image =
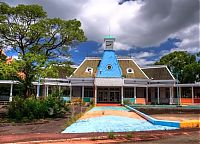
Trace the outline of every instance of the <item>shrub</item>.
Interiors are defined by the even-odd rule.
[[[124,99],[123,102],[124,105],[130,105],[131,103],[129,99]]]
[[[54,117],[58,117],[62,116],[65,112],[69,110],[70,109],[66,106],[64,101],[58,96],[54,95],[51,95],[43,99],[36,99],[35,97],[31,97],[26,99],[19,97],[14,97],[13,101],[9,104],[8,109],[8,117],[12,119],[14,119],[18,121],[30,120],[37,119]]]
[[[112,131],[108,133],[108,138],[111,139],[115,139],[115,136],[113,132]]]

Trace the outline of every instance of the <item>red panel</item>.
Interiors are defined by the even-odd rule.
[[[194,103],[200,103],[200,98],[194,98]]]

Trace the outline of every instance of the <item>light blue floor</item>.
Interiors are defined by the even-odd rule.
[[[98,132],[122,132],[137,131],[141,131],[160,130],[164,130],[177,129],[173,127],[164,126],[154,125],[150,123],[145,120],[142,120],[131,118],[119,116],[102,116],[100,117],[91,118],[83,120],[79,120],[70,126],[65,129],[62,133],[79,133]]]

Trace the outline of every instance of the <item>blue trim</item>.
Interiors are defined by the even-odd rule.
[[[155,125],[158,125],[167,126],[180,128],[180,122],[178,121],[172,121],[162,120],[158,120],[147,115],[129,106],[125,105],[125,107],[131,110],[132,110],[145,119]]]

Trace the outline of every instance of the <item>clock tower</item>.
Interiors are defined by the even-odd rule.
[[[104,38],[105,46],[105,47],[104,51],[103,56],[98,67],[98,68],[97,72],[96,77],[111,78],[117,77],[118,78],[122,77],[122,73],[121,68],[118,62],[117,58],[115,54],[114,47],[115,38],[114,38],[110,36]]]

